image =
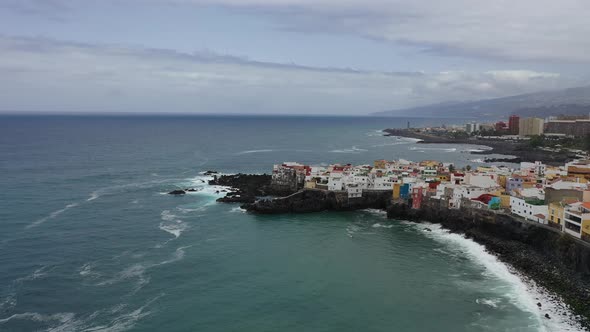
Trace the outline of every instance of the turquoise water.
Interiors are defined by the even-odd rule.
[[[476,157],[465,152],[475,146],[420,146],[411,142],[380,136],[379,130],[386,127],[404,127],[409,119],[295,117],[0,117],[0,203],[0,331],[552,331],[577,330],[556,318],[548,321],[540,317],[553,306],[532,287],[474,243],[430,224],[431,233],[422,225],[388,220],[378,211],[270,216],[249,215],[240,210],[238,205],[216,203],[215,189],[206,185],[201,172],[211,169],[227,173],[270,171],[273,162],[296,161],[316,164],[339,162],[366,163],[380,158],[439,159],[465,165]],[[202,188],[200,192],[179,198],[163,194],[173,188],[190,186]],[[413,125],[439,124],[453,120],[411,119]],[[537,301],[543,301],[543,311],[536,308]]]

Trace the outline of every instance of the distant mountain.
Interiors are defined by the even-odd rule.
[[[512,114],[517,114],[523,116],[534,116],[545,117],[551,115],[586,115],[590,113],[590,86],[586,86],[555,91],[550,91],[518,95],[514,96],[465,102],[448,102],[410,108],[372,113],[377,116],[398,116],[411,114],[417,116],[434,116],[476,118],[486,118],[491,119],[504,118]]]

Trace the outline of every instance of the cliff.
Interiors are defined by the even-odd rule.
[[[304,189],[288,196],[279,198],[259,200],[250,204],[245,204],[241,207],[252,213],[267,214],[292,213],[302,213],[326,211],[345,211],[371,208],[380,209],[384,209],[388,206],[391,196],[391,191],[363,191],[362,197],[354,198],[348,198],[348,193],[341,191],[331,191],[315,189]]]
[[[420,222],[425,221],[440,224],[451,231],[462,233],[477,242],[484,245],[491,252],[497,255],[501,260],[510,264],[545,288],[561,296],[564,302],[571,306],[574,312],[583,316],[582,322],[587,328],[590,315],[590,247],[559,232],[551,229],[522,222],[509,215],[497,213],[489,210],[469,209],[453,210],[441,206],[437,200],[425,200],[421,209],[414,210],[410,208],[403,202],[396,202],[387,209],[388,218]]]

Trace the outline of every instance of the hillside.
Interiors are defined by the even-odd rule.
[[[564,114],[569,115],[587,114],[590,113],[590,86],[580,87],[554,91],[549,91],[518,95],[506,97],[463,102],[448,102],[410,108],[393,110],[374,113],[372,114],[376,116],[396,116],[412,114],[418,116],[440,116],[490,118],[503,118],[514,113],[524,116],[530,116],[534,115],[544,117],[543,116]]]

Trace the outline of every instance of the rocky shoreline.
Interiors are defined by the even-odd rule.
[[[550,165],[562,165],[566,162],[575,159],[575,155],[563,152],[554,152],[550,153],[541,149],[533,149],[525,142],[511,141],[499,139],[490,139],[462,138],[458,139],[446,137],[430,135],[409,129],[399,129],[392,128],[383,130],[385,136],[402,137],[422,140],[416,143],[423,144],[462,144],[481,145],[489,147],[489,150],[475,151],[469,153],[482,155],[499,154],[511,156],[516,156],[512,158],[486,158],[485,162],[509,162],[513,163],[541,161]]]
[[[455,210],[440,206],[440,202],[436,200],[426,200],[420,209],[411,209],[405,201],[391,202],[391,191],[377,192],[364,192],[362,198],[349,199],[345,193],[313,189],[304,189],[294,194],[280,198],[261,200],[251,203],[243,204],[241,207],[251,213],[262,214],[303,213],[326,211],[348,211],[371,208],[385,210],[389,219],[436,223],[452,232],[462,234],[485,247],[502,261],[508,264],[543,288],[554,294],[569,307],[551,314],[567,315],[572,312],[580,316],[568,317],[586,328],[590,326],[590,246],[584,245],[561,233],[545,228],[521,222],[510,215],[502,214],[487,210],[471,209]],[[545,318],[552,319],[547,312]]]
[[[327,211],[351,211],[365,209],[377,209],[386,211],[389,219],[423,222],[438,224],[452,232],[462,234],[485,247],[489,251],[543,288],[558,296],[568,307],[555,314],[567,315],[569,310],[579,316],[569,318],[578,322],[586,329],[590,329],[590,245],[583,244],[561,233],[549,228],[522,222],[513,216],[488,210],[465,208],[458,210],[441,206],[439,200],[425,199],[420,209],[411,209],[407,201],[391,201],[391,191],[363,191],[362,197],[349,198],[347,192],[332,191],[316,189],[303,189],[296,192],[286,192],[272,187],[270,175],[235,174],[231,175],[208,174],[214,177],[208,184],[229,187],[228,194],[216,201],[227,203],[242,203],[241,207],[250,213],[261,214],[305,213]],[[546,319],[552,319],[547,313]]]
[[[513,267],[525,276],[552,293],[557,294],[576,316],[570,318],[578,322],[587,329],[590,327],[590,247],[582,244],[563,234],[541,227],[521,222],[509,215],[496,213],[488,210],[468,209],[455,210],[442,207],[437,200],[426,200],[420,209],[412,209],[404,202],[398,202],[387,207],[387,216],[391,219],[434,223],[439,224],[450,231],[462,234],[485,247],[502,261]],[[565,307],[559,315],[568,315]],[[552,318],[547,314],[546,318]]]

